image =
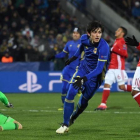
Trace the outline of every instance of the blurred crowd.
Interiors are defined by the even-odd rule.
[[[77,22],[76,17],[71,17],[60,8],[60,5],[59,0],[1,0],[0,3],[0,55],[0,59],[2,62],[7,61],[11,62],[24,61],[47,61],[47,57],[50,55],[58,53],[63,50],[64,45],[67,41],[72,39],[72,38],[71,34],[73,29],[77,24]],[[60,65],[64,59],[59,59],[61,60],[56,60],[56,65],[58,71],[60,66]],[[7,60],[1,58],[8,58]],[[12,56],[12,59],[8,59],[11,58]]]
[[[79,25],[77,21],[76,17],[72,17],[63,11],[60,6],[60,0],[1,0],[0,3],[0,58],[1,62],[16,62],[20,61],[24,62],[47,61],[48,57],[52,55],[56,54],[62,51],[67,41],[72,40],[72,31],[75,26]],[[64,66],[64,59],[57,59],[52,62],[51,66],[53,70],[61,70]],[[128,58],[128,69],[134,69],[129,67],[133,61],[137,62],[138,58],[137,53],[133,53],[135,54]],[[110,36],[106,34],[105,38],[111,47],[113,42],[110,38]],[[117,0],[115,4],[119,4],[119,2],[129,2],[132,0]],[[85,0],[78,0],[78,2],[85,3]],[[126,8],[130,9],[129,8],[136,5],[130,5]],[[137,1],[133,1],[134,3],[139,2]],[[126,7],[124,4],[122,8]],[[68,0],[74,2],[76,1]],[[75,4],[77,3],[72,3]]]
[[[140,0],[102,0],[105,1],[107,4],[107,2],[114,3],[116,7],[117,9],[117,7],[123,11],[127,16],[126,18],[134,17],[137,21],[140,21]],[[112,8],[115,9],[114,5]]]

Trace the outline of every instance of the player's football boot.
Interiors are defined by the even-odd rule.
[[[64,134],[64,133],[69,131],[69,128],[65,125],[63,124],[61,127],[56,130],[56,133],[59,134]]]
[[[107,107],[104,103],[104,105],[100,104],[95,110],[96,111],[101,110],[102,111],[107,109]]]
[[[77,94],[79,98],[80,96],[81,98],[82,93],[80,89]]]
[[[58,107],[58,111],[63,111],[64,109],[63,104],[59,109]]]

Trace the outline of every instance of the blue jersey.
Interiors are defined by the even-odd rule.
[[[91,43],[87,34],[85,34],[81,36],[81,44],[79,48],[75,54],[74,56],[78,57],[81,52],[83,51],[85,52],[84,56],[84,60],[80,63],[79,69],[84,69],[82,70],[86,71],[86,76],[88,80],[94,77],[96,77],[100,75],[101,78],[104,79],[107,69],[109,62],[110,54],[110,50],[109,46],[105,40],[101,38],[99,42],[94,44]]]
[[[77,51],[79,47],[81,42],[80,39],[76,41],[73,41],[75,40],[69,41],[67,42],[63,50],[64,51],[60,53],[56,55],[55,54],[55,58],[63,58],[68,54],[69,54],[68,57],[69,58],[71,58]],[[78,66],[80,62],[81,55],[79,53],[78,59],[77,59],[68,66],[74,69],[77,67],[75,66]]]

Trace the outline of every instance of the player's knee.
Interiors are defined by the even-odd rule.
[[[110,86],[110,85],[112,85],[107,83],[112,83],[108,81],[109,82],[104,84],[104,88],[110,88]]]
[[[121,90],[125,90],[125,85],[120,85],[119,88]]]
[[[88,103],[81,103],[83,104],[79,103],[78,102],[79,109],[84,110],[88,105]]]
[[[62,87],[62,93],[65,94],[67,93],[67,91],[66,87]]]
[[[139,92],[140,91],[132,90],[131,95],[133,96]]]

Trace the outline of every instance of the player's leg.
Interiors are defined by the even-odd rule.
[[[76,90],[73,86],[73,84],[70,84],[70,85],[67,95],[65,99],[64,106],[64,113],[63,118],[64,120],[62,126],[56,130],[56,133],[61,134],[62,134],[68,131],[69,122],[71,114],[73,113],[74,107],[74,98],[78,91],[79,90]]]
[[[67,93],[69,85],[68,81],[62,81],[62,94],[61,95],[62,107],[58,108],[59,111],[62,111],[63,109],[64,103]]]
[[[134,75],[132,83],[132,92],[131,93],[136,102],[137,102],[140,108],[140,67],[137,67],[137,68]]]
[[[62,89],[61,100],[63,105],[61,105],[63,106],[57,109],[59,110],[63,110],[64,101],[66,97],[69,86],[69,84],[70,78],[71,78],[69,73],[70,73],[69,67],[68,66],[64,68],[62,72],[61,78],[60,79],[62,82]]]
[[[111,69],[109,70],[108,71],[105,77],[105,82],[103,91],[101,103],[95,110],[106,110],[107,108],[107,104],[106,106],[108,98],[110,94],[110,88],[113,83],[114,81],[115,83],[115,75],[113,70]]]
[[[56,133],[62,134],[66,132],[67,130],[68,132],[68,128],[71,114],[73,113],[74,107],[74,98],[75,96],[78,92],[78,90],[73,87],[73,84],[70,84],[69,89],[67,93],[67,95],[65,99],[64,106],[64,111],[63,120],[64,118],[63,124],[60,128],[56,130]],[[75,72],[77,73],[73,75],[73,77],[78,76],[83,76],[84,74],[79,71],[77,72]],[[72,78],[71,82],[75,81],[73,79]]]
[[[116,74],[116,78],[118,83],[119,89],[130,92],[132,91],[132,86],[130,85],[126,85],[125,82],[128,81],[128,77],[126,73],[126,71],[122,70],[118,70],[118,72]],[[118,75],[120,76],[117,76]]]
[[[92,97],[95,93],[98,88],[100,87],[101,83],[99,83],[96,79],[92,79],[92,80],[86,82],[84,91],[82,93],[84,94],[82,94],[77,106],[76,110],[75,110],[71,116],[70,120],[69,125],[72,125],[77,117],[87,108],[88,104],[88,102]]]

